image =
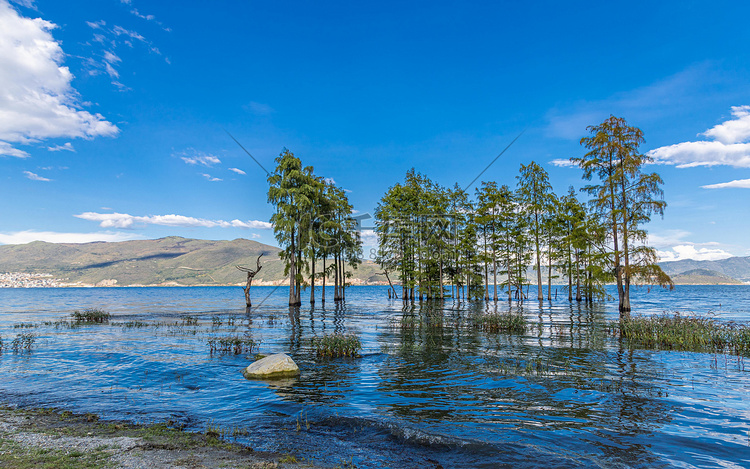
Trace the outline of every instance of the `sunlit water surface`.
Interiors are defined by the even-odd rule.
[[[235,432],[237,440],[259,450],[289,452],[325,465],[352,462],[359,468],[382,467],[750,467],[750,375],[743,359],[714,354],[629,350],[613,338],[592,332],[592,324],[617,317],[614,303],[587,308],[560,297],[550,302],[526,301],[521,310],[531,325],[525,335],[489,334],[471,327],[471,315],[520,307],[506,303],[458,304],[450,300],[437,306],[404,305],[400,300],[388,300],[384,287],[352,287],[344,304],[288,309],[286,288],[253,287],[254,309],[246,312],[241,288],[0,289],[0,335],[6,346],[0,357],[0,402],[28,406],[48,406],[138,422],[172,421],[199,432],[209,425]],[[750,286],[678,287],[674,292],[637,290],[633,301],[635,313],[656,314],[668,311],[691,311],[729,321],[750,321]],[[299,379],[271,382],[245,380],[240,371],[252,361],[249,354],[212,356],[206,341],[212,337],[239,336],[260,340],[260,353],[289,352],[303,371]],[[360,359],[317,359],[310,339],[332,333],[355,333],[363,343]],[[98,307],[114,314],[110,324],[72,328],[54,323],[78,309]],[[37,336],[30,353],[14,353],[8,348],[13,338],[26,332]],[[184,323],[187,315],[198,318],[197,326]],[[126,327],[135,320],[144,327]]]

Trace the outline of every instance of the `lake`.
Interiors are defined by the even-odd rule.
[[[450,300],[434,305],[406,305],[399,300],[388,300],[385,287],[351,287],[344,304],[308,305],[289,311],[287,287],[252,287],[253,309],[247,312],[240,287],[0,289],[0,336],[6,345],[0,357],[0,401],[7,404],[53,407],[142,423],[171,421],[202,432],[209,424],[235,434],[236,440],[259,450],[286,452],[324,464],[354,463],[359,468],[394,467],[488,468],[493,467],[750,467],[750,368],[743,357],[685,352],[630,350],[617,339],[598,332],[591,326],[617,317],[616,301],[590,306],[568,302],[561,290],[551,303],[456,303]],[[750,286],[679,286],[673,291],[637,289],[633,298],[634,315],[690,311],[728,321],[750,321]],[[260,353],[288,352],[302,369],[298,379],[269,382],[245,380],[240,371],[252,361],[252,354],[211,355],[208,339],[240,335],[260,342]],[[530,327],[522,334],[489,334],[471,326],[471,315],[511,309],[522,312]],[[357,334],[363,345],[360,358],[323,359],[316,357],[310,339],[333,333]],[[110,323],[72,327],[65,321],[73,311],[98,307],[113,314]],[[17,334],[34,334],[36,343],[30,352],[13,353],[8,347]]]

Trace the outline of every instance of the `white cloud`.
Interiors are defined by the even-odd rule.
[[[327,184],[336,185],[334,178],[326,177],[328,178],[324,178],[324,182]]]
[[[81,109],[76,90],[70,85],[73,77],[68,68],[62,65],[65,54],[50,32],[57,25],[39,18],[34,19],[23,17],[5,1],[0,1],[0,69],[0,79],[0,154],[10,154],[8,142],[27,143],[48,138],[62,137],[90,139],[99,136],[115,136],[119,129],[99,114],[93,114]],[[18,149],[13,156],[23,157]]]
[[[29,171],[23,171],[23,174],[29,179],[35,181],[49,182],[51,179],[46,178]]]
[[[653,158],[656,163],[674,165],[680,168],[703,166],[725,165],[740,168],[750,168],[750,136],[750,106],[736,106],[731,108],[734,118],[712,128],[701,134],[715,139],[711,141],[699,141],[683,142],[650,150],[647,155]]]
[[[272,229],[271,223],[256,220],[241,221],[236,219],[231,221],[203,219],[172,214],[168,215],[144,216],[135,216],[127,214],[117,213],[106,213],[86,212],[73,216],[83,219],[98,222],[102,228],[132,228],[137,225],[154,225],[178,227],[209,227],[256,229]]]
[[[70,142],[67,142],[63,145],[57,145],[49,147],[48,148],[49,151],[54,151],[52,152],[61,151],[68,151],[75,152],[75,150]]]
[[[205,173],[200,174],[207,179],[208,181],[215,182],[219,182],[223,180],[221,178],[213,177],[209,174]]]
[[[112,30],[112,31],[116,36],[120,36],[124,35],[142,42],[147,42],[144,36],[135,31],[126,29],[116,24]]]
[[[132,240],[137,239],[142,239],[142,236],[132,233],[110,232],[112,231],[89,233],[70,233],[26,230],[28,231],[10,232],[0,232],[0,244],[24,244],[36,241],[43,241],[53,243],[85,243],[101,241],[111,242]]]
[[[742,179],[740,180],[734,180],[729,182],[723,183],[713,184],[701,186],[702,188],[707,189],[737,188],[750,189],[750,179]]]
[[[711,261],[725,259],[733,256],[731,254],[721,249],[701,248],[696,248],[694,245],[688,244],[674,246],[668,251],[663,251],[657,250],[657,254],[661,262],[675,261],[688,259],[701,261],[702,260],[709,260]]]
[[[109,63],[112,64],[118,63],[122,61],[120,57],[110,51],[104,51],[104,60]]]
[[[146,20],[151,21],[155,19],[155,15],[146,15],[142,14],[136,9],[132,9],[131,12],[134,15],[142,19]]]
[[[34,0],[11,0],[12,2],[27,8],[36,9],[36,4],[35,6]]]
[[[569,159],[555,159],[548,162],[551,164],[555,166],[562,167],[579,167]]]
[[[697,141],[695,142],[684,142],[658,148],[648,151],[647,155],[652,157],[655,163],[674,165],[679,168],[685,168],[703,166],[725,165],[735,167],[750,168],[750,143],[725,144],[718,141]]]
[[[360,233],[360,238],[362,242],[363,246],[378,246],[378,237],[376,231],[372,230],[363,229]]]
[[[11,156],[21,158],[27,158],[31,155],[25,151],[16,148],[9,144],[10,143],[0,141],[0,156]]]
[[[727,121],[721,124],[717,125],[702,134],[726,144],[729,144],[750,141],[750,106],[744,106],[732,106],[731,112],[735,119]]]
[[[229,170],[234,172],[240,175],[246,175],[246,172],[240,169],[236,168],[228,168]]]
[[[186,163],[192,165],[202,165],[208,167],[212,166],[212,165],[221,163],[220,159],[213,155],[201,152],[196,151],[195,149],[189,148],[189,149],[176,155],[183,155],[179,157]]]
[[[698,260],[717,260],[732,257],[731,254],[717,247],[720,244],[715,242],[695,243],[685,240],[691,233],[684,230],[668,230],[658,234],[648,234],[648,244],[657,249],[657,254],[660,262],[674,261],[687,259]]]
[[[107,23],[103,20],[99,20],[101,21],[92,22],[86,21],[86,24],[93,29],[102,29],[106,24]]]

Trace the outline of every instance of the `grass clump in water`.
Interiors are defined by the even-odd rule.
[[[99,309],[91,308],[81,311],[74,311],[71,315],[76,323],[87,323],[91,324],[100,323],[107,323],[111,317],[111,314]]]
[[[208,340],[211,355],[215,354],[232,354],[236,355],[244,353],[248,353],[258,349],[260,342],[257,342],[250,338],[237,336],[231,337],[212,338]]]
[[[526,321],[523,315],[519,313],[495,313],[477,316],[473,326],[486,332],[495,333],[504,332],[522,334],[526,332]]]
[[[666,314],[648,317],[638,316],[610,323],[610,330],[613,335],[618,335],[627,341],[629,345],[645,348],[687,351],[697,351],[727,353],[738,355],[745,355],[750,353],[750,328],[746,325],[739,324],[732,322],[721,322],[709,317],[694,315],[683,315],[677,312],[672,315]]]
[[[193,316],[188,315],[183,318],[182,323],[183,325],[188,326],[197,326],[198,324],[198,318]]]
[[[332,334],[317,338],[311,339],[312,345],[316,352],[317,356],[333,358],[342,357],[357,357],[362,347],[361,343],[358,337],[353,334]]]
[[[14,338],[10,345],[10,347],[14,353],[18,353],[31,351],[36,339],[35,335],[28,333],[24,333],[20,334],[17,334],[16,338]],[[0,349],[2,348],[1,340],[0,342]]]

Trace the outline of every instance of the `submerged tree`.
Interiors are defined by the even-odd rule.
[[[276,160],[277,168],[268,178],[269,186],[268,199],[277,209],[271,218],[274,228],[274,234],[282,249],[280,256],[285,262],[285,275],[289,275],[289,306],[301,306],[301,289],[308,285],[304,273],[310,275],[310,285],[314,286],[316,261],[322,259],[325,267],[325,260],[332,256],[335,260],[330,269],[324,267],[321,277],[333,273],[335,280],[335,300],[343,300],[346,273],[345,263],[355,268],[359,262],[358,254],[361,250],[360,234],[355,232],[355,223],[351,216],[353,208],[349,202],[344,191],[314,175],[312,166],[303,167],[301,161],[285,148]],[[311,292],[311,303],[316,300]]]
[[[251,307],[250,292],[252,281],[254,277],[262,268],[260,263],[260,259],[264,253],[261,253],[256,261],[257,265],[255,269],[239,265],[234,266],[239,270],[247,273],[247,282],[244,288],[244,292],[246,301],[246,305],[248,308]]]
[[[662,215],[666,204],[662,199],[663,192],[660,186],[663,182],[658,173],[642,173],[642,167],[653,159],[639,152],[638,148],[644,140],[642,130],[627,125],[625,119],[612,116],[599,125],[587,127],[592,136],[582,138],[580,143],[589,150],[583,157],[570,159],[584,170],[583,179],[590,180],[596,175],[600,182],[583,188],[591,196],[590,207],[608,226],[608,240],[611,244],[611,263],[617,286],[621,318],[630,317],[630,287],[632,282],[642,281],[673,288],[672,281],[656,263],[657,257],[654,249],[646,245],[646,232],[642,227],[654,213]]]
[[[544,235],[546,226],[554,209],[554,196],[547,172],[533,160],[529,165],[521,165],[518,177],[518,195],[529,224],[530,234],[534,244],[535,266],[537,274],[538,300],[542,301],[543,297],[541,267],[541,263],[546,240]]]

